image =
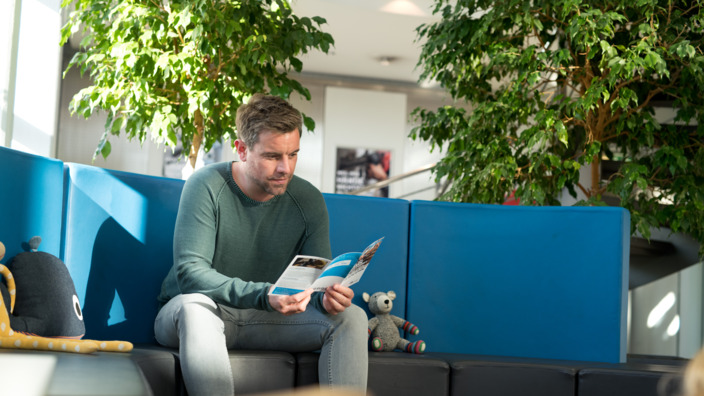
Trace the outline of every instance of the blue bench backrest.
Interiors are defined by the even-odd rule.
[[[629,213],[621,208],[597,207],[534,207],[462,204],[414,201],[411,205],[408,316],[420,329],[429,351],[609,362],[626,361],[626,323],[629,244]]]

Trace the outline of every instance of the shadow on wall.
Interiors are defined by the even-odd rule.
[[[154,343],[152,321],[158,309],[157,297],[160,291],[161,283],[173,263],[172,243],[174,227],[183,181],[102,169],[78,164],[70,164],[68,206],[66,222],[69,226],[67,245],[67,263],[77,285],[77,291],[82,302],[87,339],[117,339],[140,343]]]
[[[102,339],[126,339],[141,342],[153,342],[153,327],[148,325],[152,321],[138,320],[130,320],[136,318],[155,317],[158,310],[157,296],[163,279],[170,267],[172,260],[172,252],[156,251],[147,247],[152,245],[148,243],[144,244],[137,240],[113,219],[109,218],[101,226],[95,240],[84,304],[84,317],[87,338]],[[145,300],[144,295],[154,297]]]

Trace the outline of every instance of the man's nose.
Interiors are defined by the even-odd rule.
[[[291,159],[290,159],[286,156],[285,156],[279,161],[278,162],[277,169],[277,173],[289,174],[291,169],[291,162],[290,164]]]

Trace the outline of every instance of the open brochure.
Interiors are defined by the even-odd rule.
[[[282,295],[292,295],[311,288],[317,291],[323,291],[328,287],[338,283],[349,287],[359,281],[383,239],[382,237],[368,246],[364,251],[345,253],[331,260],[319,257],[303,255],[296,255],[275,284],[269,294]]]

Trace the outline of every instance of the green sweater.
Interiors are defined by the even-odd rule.
[[[180,293],[201,293],[220,303],[239,308],[252,308],[272,311],[267,295],[270,285],[275,282],[296,254],[303,254],[331,258],[328,213],[322,194],[312,184],[294,175],[286,192],[265,202],[258,202],[247,197],[235,183],[229,161],[207,166],[192,175],[185,184],[182,193],[174,233],[174,264],[162,284],[159,300],[162,304]],[[310,302],[323,312],[322,293],[316,293]]]

